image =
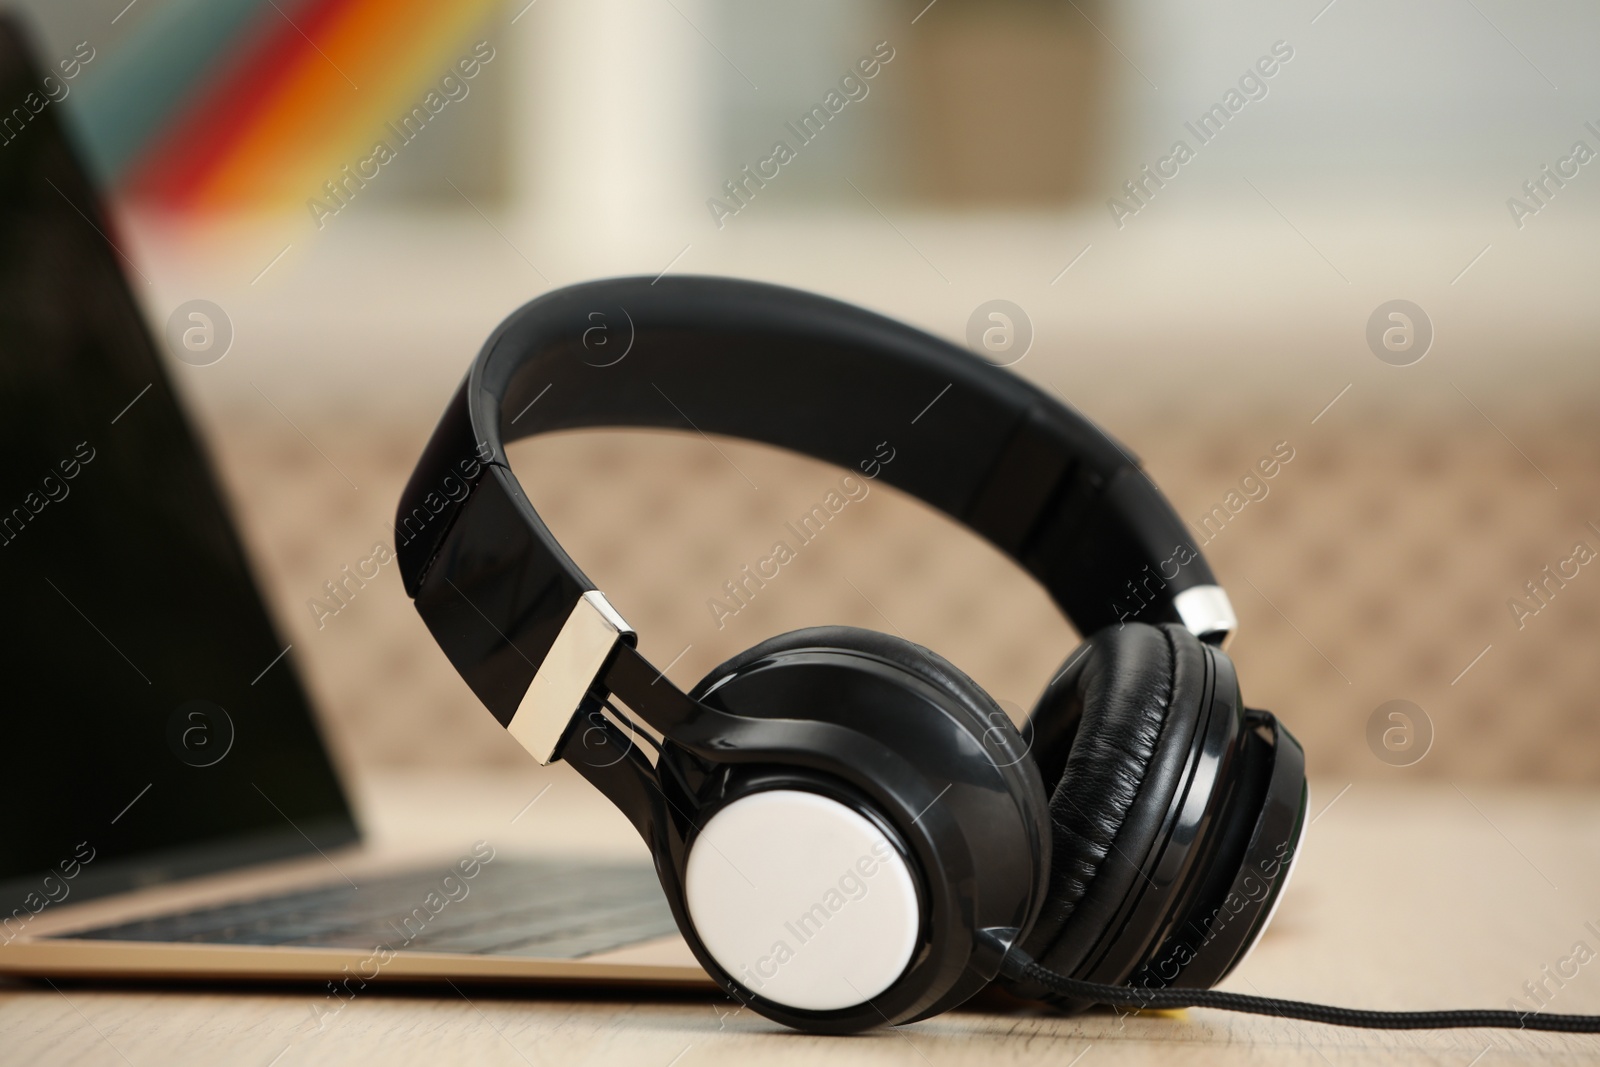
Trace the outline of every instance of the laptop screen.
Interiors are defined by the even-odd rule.
[[[32,110],[46,93],[16,27],[0,21],[0,591],[0,676],[5,774],[0,774],[0,914],[70,869],[73,898],[351,842],[357,831],[284,641],[269,619],[208,465],[128,287],[145,284],[121,256],[89,182],[62,134],[55,103]]]

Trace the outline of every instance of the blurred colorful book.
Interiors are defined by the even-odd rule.
[[[104,181],[133,199],[179,212],[297,205],[361,186],[347,178],[376,156],[381,142],[397,153],[428,119],[471,94],[472,81],[495,46],[474,38],[499,0],[170,0],[123,14],[140,20],[126,40],[103,55],[97,77],[78,96],[77,121],[85,149]]]

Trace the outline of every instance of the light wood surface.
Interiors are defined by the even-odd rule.
[[[197,988],[0,984],[0,1062],[11,1064],[427,1064],[629,1064],[676,1067],[749,1062],[934,1064],[1286,1063],[1290,1064],[1600,1062],[1600,1039],[1492,1031],[1376,1033],[1203,1011],[1120,1019],[1110,1014],[1065,1018],[990,1002],[909,1027],[847,1039],[792,1035],[714,994],[586,996],[547,989],[487,993],[474,988],[369,990],[318,1026],[311,1007],[322,999],[314,988]],[[1566,965],[1578,942],[1600,951],[1600,883],[1600,796],[1585,792],[1405,783],[1315,782],[1306,850],[1273,928],[1227,988],[1377,1008],[1503,1007],[1548,968],[1578,972],[1553,991],[1549,1011],[1600,1012],[1600,960]],[[589,854],[643,855],[624,822],[566,772],[531,768],[499,774],[374,776],[360,787],[364,819],[379,843],[448,847],[483,838],[508,851],[544,844]]]

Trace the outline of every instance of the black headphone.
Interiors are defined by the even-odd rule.
[[[959,1004],[999,977],[1015,992],[1074,1009],[1098,1002],[1145,1008],[1198,1004],[1318,1018],[1340,1010],[1210,992],[1260,937],[1288,878],[1307,818],[1303,750],[1271,714],[1246,708],[1224,644],[1236,626],[1230,603],[1175,512],[1128,452],[1069,406],[962,348],[860,308],[781,287],[711,277],[603,280],[550,292],[517,310],[492,334],[447,409],[404,492],[395,524],[404,586],[440,647],[495,718],[542,763],[565,759],[627,815],[647,843],[680,930],[705,970],[732,996],[790,1027],[833,1034],[922,1019]],[[509,470],[503,443],[533,434],[582,427],[664,427],[754,439],[880,477],[980,533],[1030,572],[1087,639],[1051,681],[1020,732],[981,687],[939,655],[899,637],[848,627],[814,627],[771,638],[723,663],[685,695],[637,652],[634,632],[557,543]],[[1518,1025],[1457,1019],[1417,1012],[1434,1025]],[[893,463],[871,462],[892,441]]]

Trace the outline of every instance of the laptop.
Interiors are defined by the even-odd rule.
[[[34,976],[363,981],[371,978],[711,985],[679,936],[651,867],[538,855],[507,856],[482,843],[410,868],[367,849],[284,640],[269,616],[203,449],[168,380],[150,330],[141,318],[92,184],[62,133],[56,104],[41,105],[43,80],[15,23],[0,20],[0,106],[6,141],[0,148],[0,579],[7,621],[0,641],[6,772],[0,776],[0,973]]]

